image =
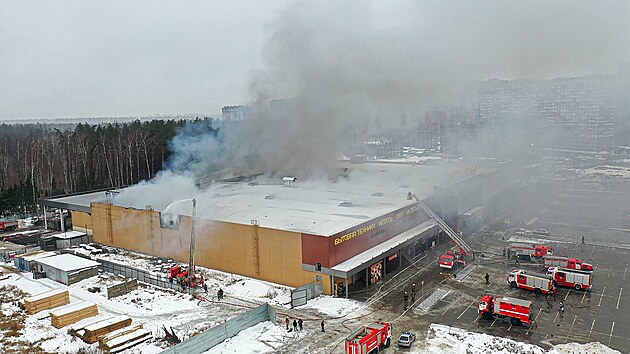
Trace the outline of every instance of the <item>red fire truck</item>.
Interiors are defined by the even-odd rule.
[[[554,282],[552,276],[545,274],[536,273],[518,269],[517,269],[510,272],[507,277],[507,283],[511,285],[514,289],[516,287],[540,293],[547,294],[553,291],[554,287]]]
[[[588,271],[572,269],[553,267],[548,267],[548,274],[552,276],[555,282],[555,285],[560,286],[566,287],[573,288],[577,290],[585,289],[586,290],[592,288],[592,272]]]
[[[0,231],[12,231],[17,229],[18,227],[18,222],[14,220],[10,221],[5,219],[4,220],[0,220]]]
[[[520,255],[525,255],[527,256],[540,258],[546,255],[553,255],[553,249],[551,246],[541,245],[526,243],[512,243],[510,246],[510,253],[516,257]]]
[[[391,343],[392,332],[392,328],[391,324],[385,322],[377,321],[372,324],[361,327],[345,340],[345,354],[359,354],[378,353],[381,349],[389,347]]]
[[[582,260],[580,259],[564,257],[549,255],[543,256],[543,262],[546,267],[556,267],[572,269],[588,271],[594,270],[592,264],[582,262]]]
[[[447,250],[445,254],[441,255],[438,259],[438,265],[442,268],[447,269],[451,269],[457,264],[462,267],[466,265],[466,263],[461,254],[456,254],[451,250]]]
[[[488,320],[493,319],[495,315],[501,318],[509,318],[512,325],[517,326],[523,323],[530,324],[532,321],[532,302],[530,301],[516,298],[506,297],[494,297],[490,295],[485,295],[482,298],[478,306],[478,312],[483,318]]]
[[[182,267],[179,265],[175,265],[169,269],[169,274],[168,276],[169,280],[175,280],[184,282],[187,286],[192,287],[203,286],[205,282],[203,275],[197,274],[193,274],[191,279],[189,279],[188,272],[187,268]],[[188,283],[192,281],[192,285]]]

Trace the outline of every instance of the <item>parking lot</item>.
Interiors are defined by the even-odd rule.
[[[595,268],[593,276],[593,288],[589,291],[577,291],[573,289],[559,288],[556,300],[524,290],[511,288],[506,281],[506,274],[517,267],[515,263],[506,260],[502,254],[502,245],[508,244],[507,240],[503,241],[497,236],[493,239],[483,240],[487,250],[481,263],[468,265],[473,270],[468,274],[446,280],[438,284],[415,301],[414,308],[401,318],[399,328],[421,329],[431,323],[439,323],[527,342],[545,346],[570,342],[588,342],[597,341],[626,353],[630,348],[630,293],[627,287],[624,294],[624,285],[628,283],[627,260],[630,255],[630,250],[600,246],[559,243],[553,244],[556,253],[581,257],[584,261],[591,260]],[[482,295],[487,294],[494,295],[503,295],[531,300],[534,304],[533,311],[536,323],[532,326],[513,326],[504,319],[487,320],[480,318],[477,312],[477,305]],[[521,265],[520,268],[543,272],[543,265]],[[559,314],[558,302],[561,298],[565,304],[564,316]],[[486,271],[490,276],[490,285],[485,284]],[[438,294],[437,302],[434,294]],[[426,310],[427,302],[430,308]]]

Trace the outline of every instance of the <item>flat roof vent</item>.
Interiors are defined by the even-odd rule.
[[[298,178],[290,176],[286,176],[282,178],[284,179],[283,180],[285,185],[286,186],[290,187],[294,183],[298,180],[296,179]]]
[[[372,196],[377,197],[382,197],[384,194],[381,192],[376,192],[372,194]]]
[[[350,207],[352,206],[352,202],[348,201],[343,201],[338,204],[338,206],[343,207]]]
[[[275,195],[271,194],[272,195],[267,195],[263,198],[267,200],[272,200],[276,198]]]

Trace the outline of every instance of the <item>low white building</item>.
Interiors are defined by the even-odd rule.
[[[68,254],[62,254],[60,255],[35,260],[37,272],[45,272],[46,277],[66,285],[69,285],[98,274],[98,270],[99,262]]]

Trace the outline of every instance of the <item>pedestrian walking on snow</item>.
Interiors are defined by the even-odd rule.
[[[303,329],[303,321],[302,319],[298,319],[298,326],[300,331],[304,330]]]
[[[324,332],[325,332],[325,324],[323,319],[321,322],[321,331]]]
[[[286,317],[285,320],[286,329],[288,332],[289,328],[289,324],[290,322],[288,317]]]
[[[296,331],[297,331],[297,328],[298,324],[296,320],[294,318],[293,323],[293,330]]]
[[[206,283],[204,281],[203,287],[206,294],[208,293],[208,288]]]
[[[489,283],[489,275],[487,272],[485,275],[485,279],[487,286]]]
[[[224,293],[222,289],[220,288],[217,292],[217,297],[220,302],[223,298]]]

